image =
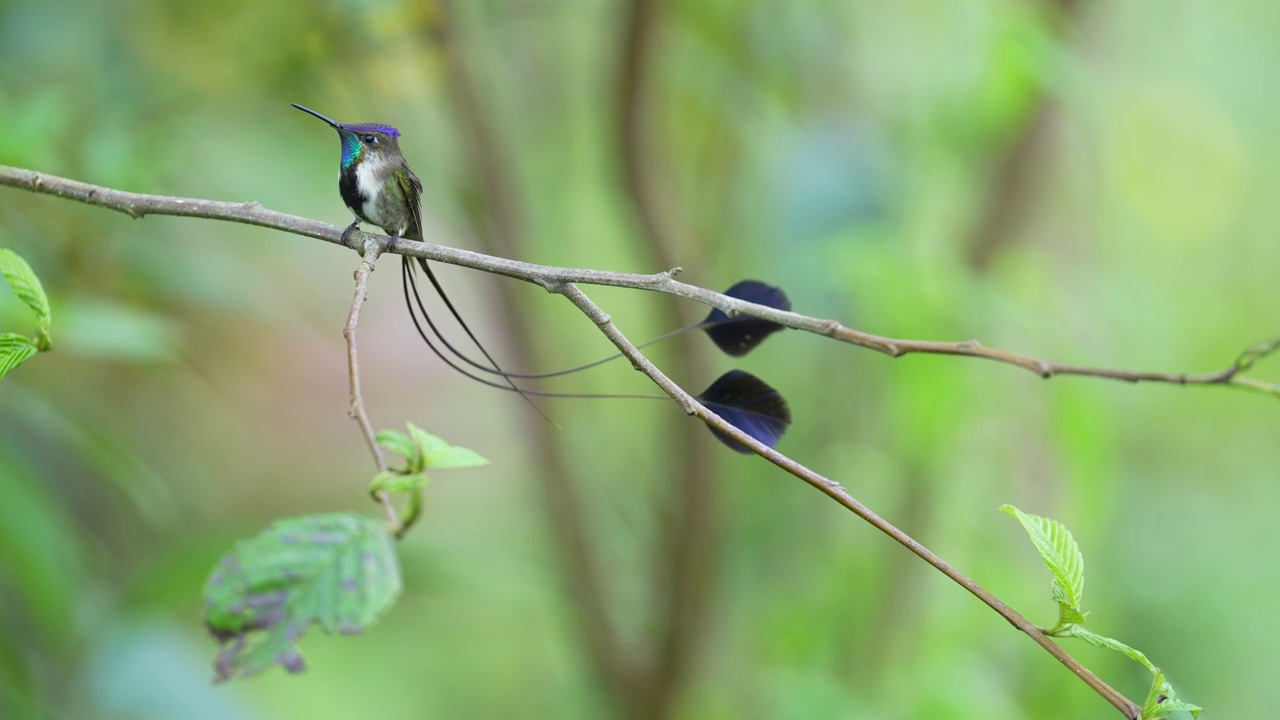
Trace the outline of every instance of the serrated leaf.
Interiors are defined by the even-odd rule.
[[[1059,605],[1059,615],[1058,628],[1068,625],[1085,622],[1085,614],[1070,605],[1070,599],[1060,583],[1055,578],[1051,584],[1051,597]]]
[[[27,337],[14,333],[2,333],[0,337],[0,379],[37,353],[37,348]]]
[[[1060,602],[1059,607],[1060,612],[1059,619],[1059,626],[1081,624],[1086,621],[1086,615],[1083,613]]]
[[[1158,668],[1140,651],[1112,638],[1102,636],[1077,625],[1069,628],[1062,635],[1079,638],[1097,647],[1114,650],[1123,654],[1140,663],[1153,673],[1160,672]]]
[[[305,668],[296,643],[313,622],[329,633],[356,634],[370,625],[390,607],[401,590],[401,576],[392,540],[380,521],[352,514],[330,514],[281,519],[254,538],[240,541],[232,551],[223,556],[205,584],[205,624],[223,646],[215,665],[217,683],[237,676],[246,677],[277,663],[294,673]]]
[[[1141,720],[1156,720],[1167,717],[1169,713],[1176,711],[1187,711],[1194,717],[1204,710],[1200,707],[1180,700],[1171,686],[1161,671],[1155,670],[1152,686],[1144,703]]]
[[[1050,519],[1026,513],[1011,505],[1006,504],[1001,507],[1002,511],[1018,519],[1054,577],[1055,587],[1054,598],[1066,608],[1080,613],[1084,584],[1084,563],[1082,555],[1070,532],[1062,524]]]
[[[35,312],[38,322],[40,335],[46,338],[51,321],[51,312],[46,294],[38,278],[27,262],[13,251],[0,248],[0,272],[18,298]]]
[[[453,469],[480,466],[488,464],[488,460],[471,450],[466,448],[454,446],[446,446],[427,458],[426,463],[427,469]]]

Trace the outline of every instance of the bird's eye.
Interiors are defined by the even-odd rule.
[[[368,134],[363,136],[364,143],[373,144],[377,142],[377,137],[371,134]]]

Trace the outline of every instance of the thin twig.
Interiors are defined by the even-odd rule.
[[[637,349],[612,322],[611,318],[573,284],[566,283],[552,290],[562,294],[597,324],[600,329],[629,360],[686,411],[752,449],[757,454],[789,473],[816,488],[884,533],[963,587],[1040,645],[1089,686],[1131,720],[1135,720],[1141,716],[1141,708],[1099,678],[1018,613],[914,539],[852,497],[840,484],[825,477],[756,440],[721,418],[672,381]]]
[[[355,290],[351,308],[342,332],[347,346],[350,392],[349,415],[357,422],[372,455],[379,473],[386,472],[388,468],[384,454],[376,439],[375,432],[365,410],[361,390],[358,357],[357,330],[361,308],[367,296],[368,279],[382,250],[379,242],[369,241],[363,247],[361,266],[355,273]],[[402,529],[402,522],[390,494],[383,489],[375,494],[385,511],[391,531],[398,536]]]
[[[910,354],[936,354],[981,358],[1022,368],[1046,379],[1061,375],[1076,375],[1132,382],[1155,382],[1182,385],[1228,385],[1280,398],[1280,385],[1240,376],[1247,368],[1236,362],[1217,372],[1200,374],[1180,374],[1100,368],[1063,364],[981,345],[978,341],[948,342],[888,338],[848,328],[834,320],[822,319],[737,300],[717,292],[674,280],[677,269],[652,275],[557,267],[527,263],[445,246],[401,239],[391,252],[474,269],[526,281],[549,289],[567,283],[612,286],[666,293],[697,301],[726,312],[729,316],[748,315],[876,351],[895,358]],[[265,209],[257,202],[238,203],[130,193],[27,170],[0,165],[0,185],[7,185],[115,210],[140,218],[150,214],[195,217],[228,221],[280,230],[341,245],[342,227]],[[372,240],[386,253],[386,236],[351,232],[352,246],[357,248]]]

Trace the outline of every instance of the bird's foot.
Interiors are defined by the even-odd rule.
[[[385,252],[392,253],[396,250],[397,242],[402,238],[399,232],[391,235]]]
[[[344,229],[341,238],[341,244],[344,246],[350,247],[350,239],[351,233],[357,229],[359,224],[359,220],[354,220],[351,224]]]

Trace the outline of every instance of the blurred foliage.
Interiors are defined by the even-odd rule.
[[[361,331],[366,402],[377,427],[413,421],[491,459],[492,465],[429,487],[420,523],[399,547],[406,593],[386,619],[360,638],[308,637],[306,675],[269,671],[249,682],[211,688],[213,644],[199,625],[201,581],[223,551],[279,516],[376,508],[365,503],[372,463],[347,408],[342,328],[356,257],[308,239],[215,222],[121,215],[3,188],[0,192],[0,243],[28,260],[53,300],[58,346],[0,382],[0,717],[189,718],[416,717],[598,717],[612,707],[588,655],[544,516],[520,399],[462,382],[420,347],[399,305],[396,273],[375,273]],[[749,276],[785,287],[797,310],[889,336],[970,339],[1067,362],[1182,372],[1219,370],[1249,343],[1277,333],[1276,241],[1280,87],[1259,80],[1280,61],[1280,6],[1260,0],[1232,2],[761,2],[670,0],[662,4],[647,131],[664,202],[685,240],[684,279],[718,289]],[[1258,603],[1280,591],[1273,559],[1277,404],[1243,392],[1038,378],[1008,367],[951,358],[888,359],[798,333],[783,333],[753,353],[747,366],[789,398],[795,423],[778,448],[834,479],[1013,606],[1034,617],[1052,612],[1021,531],[996,513],[1005,501],[1065,523],[1090,557],[1090,591],[1097,632],[1126,638],[1178,681],[1180,696],[1223,718],[1264,715],[1280,620]],[[465,245],[476,190],[435,33],[442,9],[431,2],[250,2],[0,0],[0,162],[128,190],[238,200],[343,224],[333,134],[288,107],[298,101],[344,121],[398,125],[438,241]],[[1069,718],[1106,716],[1105,703],[986,607],[830,502],[764,463],[716,448],[718,561],[706,634],[678,717]],[[618,179],[614,104],[620,3],[489,0],[461,4],[455,29],[515,177],[528,261],[646,272]],[[634,646],[648,646],[657,612],[648,588],[663,497],[661,427],[673,422],[716,442],[673,406],[546,401],[583,488],[613,610]],[[590,324],[537,288],[520,288],[524,322],[539,330],[538,370],[590,360],[610,349]],[[973,271],[968,236],[986,206],[1013,191],[995,171],[1042,112],[1048,129],[1030,154],[1025,195],[986,271]],[[441,278],[501,359],[505,331],[491,299],[497,279],[443,267]],[[629,338],[659,334],[646,293],[592,290]],[[1144,696],[1147,673],[1116,653],[1082,647],[1076,656],[1132,699]],[[649,391],[622,363],[555,385],[580,392]],[[17,299],[0,296],[0,328],[30,323]],[[712,378],[675,378],[696,389]]]

